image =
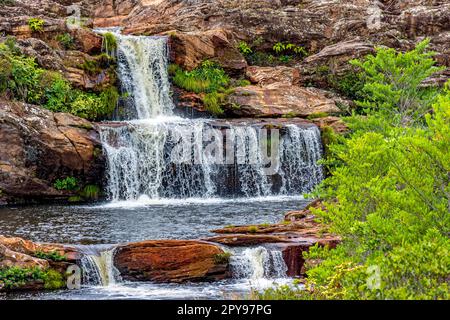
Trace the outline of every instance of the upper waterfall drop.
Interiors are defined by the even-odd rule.
[[[118,71],[120,80],[125,91],[128,92],[133,102],[137,119],[151,119],[160,116],[171,116],[174,105],[170,94],[170,84],[168,74],[168,48],[167,37],[132,36],[124,35],[117,32],[115,34],[118,45],[117,51]]]

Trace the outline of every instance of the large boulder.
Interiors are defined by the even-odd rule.
[[[0,243],[0,269],[7,268],[15,267],[22,268],[34,268],[45,269],[49,267],[48,261],[41,259],[22,253],[13,251]]]
[[[170,46],[172,54],[172,61],[186,69],[191,70],[198,66],[202,61],[210,59],[217,62],[226,69],[232,72],[239,72],[246,68],[247,64],[245,59],[236,47],[233,41],[233,35],[228,31],[222,29],[208,30],[204,32],[192,32],[182,33],[174,31],[169,33],[170,37]]]
[[[341,111],[336,105],[335,101],[326,97],[326,93],[318,89],[312,88],[305,88],[282,83],[275,83],[264,86],[257,86],[253,85],[249,86],[236,88],[233,93],[229,96],[228,100],[230,107],[226,110],[236,116],[253,117],[281,117],[285,116],[292,117],[306,117],[313,114],[322,113],[333,114]]]
[[[93,124],[83,119],[67,114],[56,114],[36,106],[10,101],[0,101],[0,158],[0,201],[6,202],[29,201],[40,201],[62,199],[67,199],[73,193],[57,190],[52,186],[56,180],[72,176],[76,178],[83,184],[101,184],[104,167],[104,160],[102,154],[102,148],[98,133]]]
[[[228,275],[228,262],[220,257],[225,254],[218,246],[213,244],[197,241],[159,240],[127,244],[119,247],[115,250],[114,265],[120,272],[122,278],[126,280],[139,281],[172,282],[179,283],[184,282],[215,281],[225,279]]]

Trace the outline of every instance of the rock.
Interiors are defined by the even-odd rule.
[[[71,33],[75,41],[78,45],[80,50],[85,53],[90,54],[97,54],[102,52],[103,37],[96,33],[88,29],[84,28],[75,28]]]
[[[119,271],[123,279],[133,281],[175,282],[173,283],[208,281],[216,281],[224,279],[228,277],[228,264],[217,258],[225,252],[216,245],[200,241],[156,240],[129,244],[117,247],[114,258],[114,264]]]
[[[262,87],[253,85],[244,87],[238,87],[229,97],[228,102],[231,107],[227,107],[227,111],[235,116],[258,117],[306,117],[316,113],[324,113],[331,114],[341,112],[334,101],[326,97],[323,92],[318,89],[312,88],[305,88],[279,83],[274,83]]]
[[[12,251],[23,254],[33,256],[38,252],[47,253],[56,252],[60,255],[66,257],[65,261],[74,263],[82,257],[81,253],[75,248],[70,246],[59,244],[53,244],[37,243],[17,237],[7,237],[0,235],[0,245],[5,247]]]
[[[209,30],[202,32],[194,32],[182,33],[174,31],[169,32],[170,38],[170,50],[172,57],[172,61],[177,64],[188,70],[192,70],[198,66],[205,60],[213,60],[229,71],[234,72],[239,72],[246,68],[247,64],[245,59],[237,49],[232,41],[233,35],[227,31],[220,28],[215,30]]]
[[[289,85],[295,85],[299,83],[300,79],[300,74],[298,69],[294,68],[286,67],[282,66],[276,67],[265,67],[251,66],[247,68],[246,75],[252,83],[257,84],[263,86],[275,83],[281,83]]]
[[[312,119],[310,120],[319,127],[322,131],[326,128],[330,128],[336,133],[341,134],[345,133],[349,131],[348,127],[342,119],[338,117],[329,116],[325,117],[324,117]]]
[[[10,101],[0,101],[0,147],[3,151],[0,155],[0,198],[10,203],[20,201],[26,202],[65,199],[73,194],[69,192],[59,191],[52,186],[55,180],[72,176],[78,179],[81,184],[101,184],[100,178],[103,174],[104,162],[101,152],[102,148],[98,133],[90,122],[68,114],[56,114],[36,106]]]
[[[9,249],[4,245],[0,244],[0,269],[5,268],[17,267],[22,268],[34,268],[36,267],[40,269],[48,269],[49,265],[48,261],[41,259],[25,254],[18,252],[13,251]]]

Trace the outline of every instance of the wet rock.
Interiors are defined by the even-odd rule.
[[[5,268],[17,267],[22,268],[34,268],[36,267],[40,269],[45,269],[49,267],[48,261],[41,259],[22,253],[11,250],[4,245],[0,244],[0,269]]]
[[[68,114],[55,114],[36,106],[10,101],[0,101],[0,149],[4,151],[0,155],[0,198],[9,203],[21,201],[25,202],[67,199],[73,193],[55,190],[53,186],[54,181],[71,176],[75,177],[82,183],[101,184],[99,178],[103,175],[104,165],[98,133],[90,122]]]
[[[159,240],[127,244],[117,248],[114,257],[114,265],[120,272],[122,278],[126,280],[137,281],[175,282],[173,283],[209,281],[216,281],[224,279],[228,277],[228,263],[224,263],[223,259],[218,259],[225,253],[216,245],[209,243],[197,241]]]

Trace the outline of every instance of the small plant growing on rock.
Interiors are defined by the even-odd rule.
[[[118,45],[117,40],[114,34],[110,32],[108,32],[103,35],[103,46],[106,52],[114,52],[117,48]]]
[[[77,189],[78,187],[78,180],[74,177],[68,177],[64,179],[57,179],[54,184],[54,188],[58,190],[64,190],[73,191]]]
[[[45,252],[41,251],[37,251],[34,255],[36,257],[41,259],[54,261],[57,262],[66,261],[67,259],[67,257],[63,255],[60,255],[57,251]]]
[[[258,229],[259,228],[255,226],[252,226],[248,227],[247,231],[250,233],[255,234],[253,233],[257,233]]]
[[[222,253],[214,255],[214,262],[216,265],[227,264],[229,263],[231,257],[231,253],[229,252],[226,252]]]
[[[37,18],[30,18],[28,21],[28,25],[31,31],[34,32],[43,32],[45,23],[45,21],[41,19]]]
[[[238,50],[245,56],[246,56],[253,53],[253,52],[252,48],[248,45],[248,43],[244,41],[240,41],[238,45]]]
[[[64,34],[57,35],[55,39],[67,50],[73,49],[74,45],[74,40],[72,36],[68,33],[64,33]]]

